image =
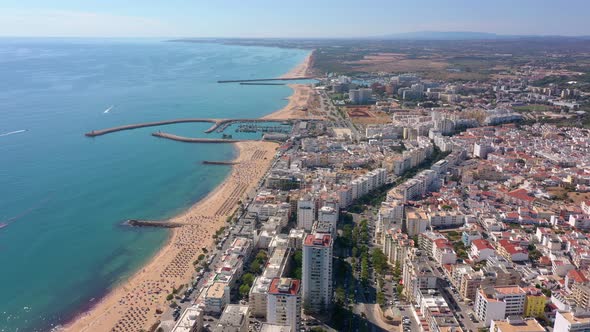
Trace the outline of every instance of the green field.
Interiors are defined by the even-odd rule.
[[[515,110],[521,112],[541,112],[554,111],[557,109],[554,107],[549,105],[537,104],[529,104],[531,105],[517,106],[512,108]]]

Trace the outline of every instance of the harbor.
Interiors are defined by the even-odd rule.
[[[88,137],[95,137],[117,132],[121,131],[165,125],[184,123],[202,123],[206,122],[213,123],[211,127],[204,131],[204,133],[211,133],[215,131],[219,132],[223,132],[226,128],[235,123],[267,123],[271,122],[287,124],[291,124],[294,120],[264,119],[225,119],[203,118],[196,118],[192,119],[176,119],[134,124],[120,126],[97,130],[93,130],[84,134]]]
[[[270,126],[266,125],[246,124],[242,124],[238,126],[238,128],[234,131],[239,132],[254,133],[258,132],[267,133],[287,133],[291,132],[291,127],[283,126]]]

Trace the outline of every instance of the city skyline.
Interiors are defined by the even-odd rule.
[[[590,26],[586,25],[584,15],[590,8],[590,3],[578,0],[557,3],[546,1],[520,1],[516,4],[505,0],[474,5],[466,0],[454,0],[443,4],[433,0],[424,1],[419,4],[397,1],[365,1],[359,9],[359,3],[350,1],[325,1],[321,3],[305,0],[294,3],[282,3],[280,7],[266,1],[260,0],[243,3],[232,1],[210,3],[202,1],[190,2],[182,0],[175,0],[165,3],[149,3],[133,1],[123,4],[112,1],[94,1],[81,3],[68,0],[55,1],[49,6],[40,0],[25,0],[17,3],[0,5],[0,36],[69,37],[149,37],[290,38],[352,38],[385,36],[393,34],[423,31],[473,31],[506,35],[548,35],[581,36],[590,35]]]

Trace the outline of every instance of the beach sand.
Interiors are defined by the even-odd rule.
[[[303,84],[288,84],[293,90],[293,94],[288,99],[289,101],[287,105],[281,109],[263,117],[265,119],[279,120],[312,118],[309,111],[310,98],[311,98],[313,91],[310,86]]]
[[[251,193],[270,166],[278,146],[276,143],[259,141],[234,142],[238,154],[229,176],[214,191],[181,214],[169,220],[184,225],[171,230],[169,240],[147,264],[126,281],[112,290],[92,308],[65,325],[63,331],[132,331],[149,330],[159,321],[160,315],[157,311],[166,311],[167,305],[166,297],[173,289],[190,282],[195,271],[193,263],[205,247],[210,253],[214,248],[213,234],[227,223],[227,218],[232,215],[238,206],[238,201],[244,199],[247,193]],[[266,116],[265,118],[281,119],[310,118],[308,112],[299,110],[307,107],[313,90],[309,85],[293,84],[294,93],[290,98],[287,106]],[[311,53],[306,60],[281,77],[301,77],[309,74]]]
[[[244,198],[245,194],[256,188],[259,179],[264,175],[273,159],[278,144],[270,142],[249,141],[235,143],[238,151],[237,164],[233,166],[230,174],[221,185],[206,197],[178,216],[170,220],[184,225],[172,230],[167,244],[152,258],[150,262],[127,281],[113,290],[94,307],[65,326],[65,331],[138,331],[142,329],[149,330],[159,319],[156,309],[167,310],[166,297],[173,289],[188,283],[195,272],[193,263],[206,247],[211,252],[214,248],[213,234],[220,228],[226,225],[227,218],[236,210],[238,201]]]
[[[311,76],[312,74],[312,68],[313,51],[304,59],[305,60],[293,68],[288,72],[280,76],[280,78],[294,78]]]
[[[262,117],[264,119],[283,120],[292,119],[322,119],[322,117],[313,114],[313,109],[317,107],[316,103],[317,97],[314,90],[310,84],[289,84],[288,86],[293,89],[293,93],[288,99],[288,104],[281,109]],[[287,73],[281,76],[282,78],[305,77],[311,75],[311,70],[312,52],[303,62],[295,67]]]

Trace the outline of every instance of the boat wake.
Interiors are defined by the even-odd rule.
[[[25,129],[21,130],[20,130],[4,133],[0,134],[0,137],[8,136],[21,133],[28,131]]]
[[[21,213],[20,214],[5,220],[0,220],[0,229],[6,228],[7,227],[14,222],[26,216],[44,205],[52,198],[53,194],[53,193],[38,201],[37,203]]]
[[[107,114],[113,109],[114,105],[111,106],[104,111],[104,112],[102,113]]]

